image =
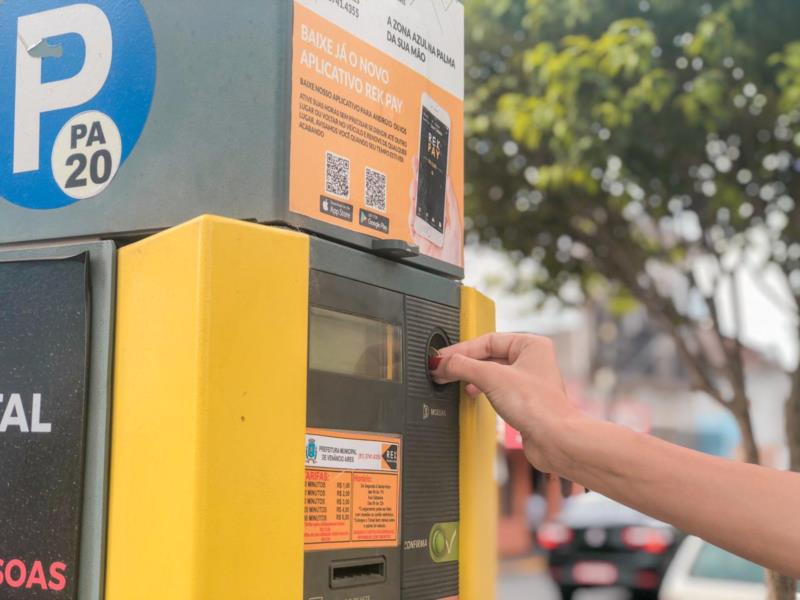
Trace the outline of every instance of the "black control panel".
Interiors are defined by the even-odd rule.
[[[427,367],[431,349],[459,341],[459,308],[425,300],[415,295],[313,270],[310,278],[309,361],[306,452],[305,600],[436,600],[458,596],[459,496],[459,387],[434,385]]]

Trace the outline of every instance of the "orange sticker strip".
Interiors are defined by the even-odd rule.
[[[306,550],[326,550],[352,548],[396,547],[400,544],[401,437],[312,429],[307,429],[306,441],[305,513],[304,544]]]

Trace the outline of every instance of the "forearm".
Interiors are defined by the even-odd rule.
[[[507,334],[491,334],[446,348],[431,367],[437,383],[466,382],[466,392],[475,398],[484,391],[499,414],[523,434],[526,455],[533,464],[545,471],[558,474],[779,572],[800,577],[800,476],[720,459],[675,446],[612,424],[594,421],[580,415],[567,399],[552,342],[535,336]]]
[[[567,424],[561,434],[561,452],[555,461],[560,475],[700,537],[756,562],[788,575],[800,577],[800,475],[724,460],[673,445],[609,423],[578,419]]]

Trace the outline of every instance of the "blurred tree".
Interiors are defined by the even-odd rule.
[[[692,378],[692,384],[731,411],[740,427],[747,461],[760,461],[753,430],[743,357],[740,277],[746,268],[769,290],[764,273],[779,273],[789,294],[774,293],[775,309],[789,311],[800,334],[800,153],[800,2],[785,0],[468,0],[467,117],[467,225],[471,236],[507,250],[522,263],[537,265],[521,281],[558,298],[579,285],[585,299],[600,291],[613,294],[617,308],[640,304],[670,335]],[[789,370],[792,386],[786,405],[786,427],[792,469],[800,471],[800,366]],[[773,580],[773,598],[793,598],[791,581]],[[732,325],[720,316],[723,306],[732,306]]]

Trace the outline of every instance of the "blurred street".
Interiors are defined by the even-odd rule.
[[[560,600],[558,590],[546,574],[531,574],[529,575],[505,575],[500,577],[498,584],[498,600]],[[616,590],[598,590],[590,591],[586,590],[575,595],[576,600],[624,600],[628,597],[624,592]]]
[[[498,600],[559,600],[558,590],[550,579],[546,574],[539,573],[526,575],[522,574],[505,575],[501,575],[498,582],[498,592],[497,596]]]
[[[560,600],[558,589],[543,569],[543,563],[533,560],[527,561],[509,561],[501,563],[497,596],[498,600]],[[595,590],[580,592],[575,596],[576,600],[626,600],[627,596],[624,592],[616,590]]]

